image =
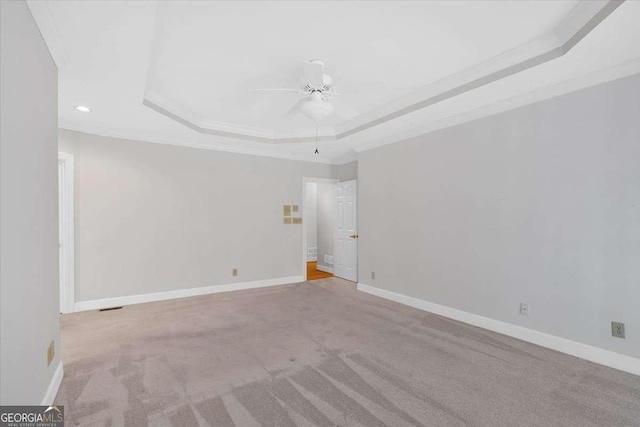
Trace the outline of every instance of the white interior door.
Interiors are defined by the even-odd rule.
[[[352,281],[357,282],[357,243],[358,239],[357,228],[357,180],[353,180],[336,183],[336,210],[334,230],[334,275]]]

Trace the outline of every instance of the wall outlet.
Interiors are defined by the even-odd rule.
[[[374,280],[375,280],[375,272],[372,271],[371,274],[371,279]]]
[[[232,276],[238,276],[238,270],[237,268],[233,268],[232,271]]]
[[[50,365],[53,360],[55,356],[55,348],[54,341],[51,341],[51,342],[47,350],[47,365]]]
[[[524,316],[528,316],[529,314],[529,307],[527,303],[521,303],[520,306],[520,314]]]
[[[624,323],[620,322],[616,322],[612,321],[611,323],[612,335],[614,337],[623,338],[624,340],[625,336],[625,327]]]

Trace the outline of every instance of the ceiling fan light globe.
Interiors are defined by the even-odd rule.
[[[315,91],[311,93],[310,100],[314,102],[322,102],[324,101],[323,94],[319,91]]]
[[[329,102],[309,100],[301,105],[300,112],[307,117],[317,122],[318,121],[332,113],[334,108]]]

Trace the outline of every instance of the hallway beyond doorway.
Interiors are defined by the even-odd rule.
[[[335,276],[331,273],[328,273],[317,269],[317,261],[311,261],[307,263],[307,281],[329,278]]]

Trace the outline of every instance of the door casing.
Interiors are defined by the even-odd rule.
[[[334,179],[322,178],[308,177],[304,177],[302,181],[302,195],[300,207],[302,214],[303,223],[302,224],[302,254],[303,252],[302,261],[302,276],[305,282],[307,279],[307,263],[308,259],[307,255],[307,238],[306,223],[307,221],[305,209],[306,207],[306,191],[307,183],[322,183],[337,184],[338,180]]]
[[[58,152],[59,187],[59,193],[58,197],[59,203],[59,252],[60,258],[59,262],[60,270],[59,274],[60,298],[60,313],[69,313],[74,312],[75,298],[75,261],[74,238],[74,156],[68,153]]]

